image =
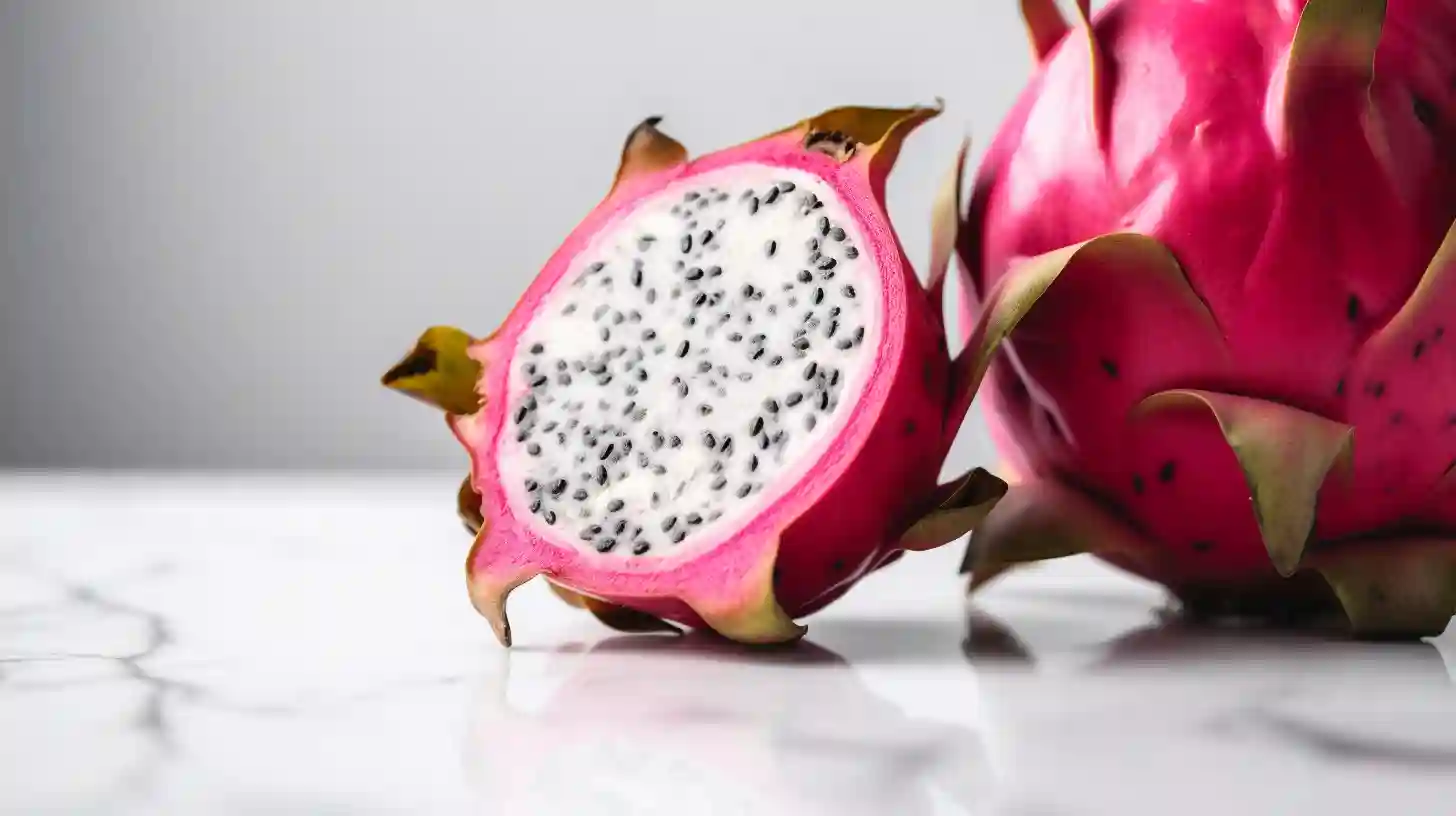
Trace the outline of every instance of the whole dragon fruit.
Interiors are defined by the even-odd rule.
[[[620,630],[652,629],[669,619],[750,643],[789,642],[804,632],[794,619],[828,604],[865,575],[911,550],[938,546],[963,534],[1004,493],[1005,484],[979,469],[938,488],[936,480],[965,410],[947,414],[950,365],[940,313],[945,268],[925,286],[915,277],[883,210],[883,183],[906,135],[940,109],[834,109],[761,139],[693,160],[649,118],[629,135],[611,192],[552,257],[500,328],[481,340],[448,327],[431,329],[383,379],[386,385],[444,409],[473,463],[459,496],[460,513],[476,536],[466,567],[470,599],[508,646],[505,598],[518,584],[543,575],[563,598]]]
[[[1016,563],[1085,552],[1168,586],[1191,612],[1291,615],[1342,610],[1355,632],[1373,637],[1439,634],[1456,611],[1456,31],[1456,4],[1448,0],[1115,0],[1093,20],[1083,0],[1070,27],[1051,0],[1022,0],[1041,65],[986,157],[957,238],[955,195],[936,217],[940,242],[955,241],[966,275],[963,315],[975,325],[959,378],[964,396],[982,379],[993,434],[1017,484],[977,531],[967,561],[975,588]]]

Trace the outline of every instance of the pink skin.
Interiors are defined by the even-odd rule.
[[[1325,540],[1423,522],[1456,527],[1454,489],[1438,499],[1434,486],[1456,457],[1456,335],[1438,340],[1438,326],[1456,333],[1456,293],[1452,270],[1381,339],[1371,342],[1411,297],[1456,215],[1456,4],[1447,0],[1391,0],[1367,98],[1366,80],[1350,70],[1306,70],[1289,82],[1288,55],[1302,3],[1298,0],[1198,3],[1175,0],[1115,0],[1094,23],[1103,66],[1103,134],[1096,133],[1086,35],[1076,28],[1051,52],[990,148],[977,183],[960,249],[972,294],[962,302],[963,319],[977,316],[979,300],[1015,261],[1112,232],[1133,231],[1156,237],[1173,251],[1218,324],[1218,332],[1204,331],[1165,295],[1129,280],[1135,272],[1074,275],[1056,284],[1022,325],[988,374],[981,396],[1002,454],[1020,475],[1060,477],[1100,497],[1171,555],[1164,581],[1257,582],[1274,578],[1236,460],[1211,419],[1174,415],[1130,423],[1127,410],[1147,395],[1170,388],[1198,388],[1259,397],[1311,411],[1356,426],[1356,475],[1348,488],[1331,483],[1323,492],[1316,533]],[[1372,150],[1362,115],[1368,97],[1389,151]]]
[[[692,626],[703,624],[695,610],[732,607],[753,588],[755,572],[773,559],[774,590],[781,607],[793,618],[813,611],[836,598],[886,556],[934,486],[949,443],[942,428],[948,359],[937,310],[932,309],[883,212],[883,175],[866,177],[866,162],[856,159],[844,164],[801,148],[798,136],[790,132],[712,154],[662,172],[624,182],[571,235],[550,260],[500,330],[470,351],[486,367],[480,390],[487,397],[483,411],[452,423],[457,435],[472,455],[472,477],[490,527],[473,553],[469,569],[477,576],[501,583],[538,573],[577,591]],[[648,559],[601,555],[543,537],[512,516],[496,468],[494,452],[509,400],[497,397],[507,389],[509,359],[536,306],[594,234],[644,197],[675,181],[747,161],[800,169],[830,181],[862,228],[878,266],[885,271],[883,339],[865,390],[843,429],[801,478],[722,544],[711,542],[680,555]]]

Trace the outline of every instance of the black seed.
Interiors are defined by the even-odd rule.
[[[522,423],[528,414],[528,409],[523,405],[517,409],[514,418],[514,422],[518,424]]]
[[[822,410],[827,410],[829,405],[830,397],[828,391],[819,391],[819,408]]]
[[[649,305],[655,303],[658,294],[654,288],[649,288],[646,293],[646,301]]]
[[[556,512],[547,509],[542,516],[543,520],[549,525],[554,525],[557,518]]]
[[[557,376],[557,381],[559,385],[568,386],[572,384],[572,379],[569,374],[562,373]]]
[[[576,501],[584,501],[589,497],[589,493],[584,489],[577,489],[572,496]]]
[[[692,248],[692,235],[684,235],[680,241],[680,249],[682,253],[686,254],[690,252]]]
[[[599,485],[605,485],[608,478],[608,474],[605,466],[599,464],[596,473],[596,480]]]
[[[840,350],[847,350],[853,347],[854,343],[852,338],[843,338],[835,343],[836,348]]]
[[[700,415],[705,416],[710,415],[713,411],[712,407],[705,403],[699,405],[699,411]]]
[[[705,246],[713,241],[714,235],[714,231],[710,229],[704,231],[700,237],[700,243]]]
[[[540,354],[544,351],[544,347],[541,343],[536,343],[531,346],[529,350],[531,354]]]
[[[704,446],[710,450],[715,448],[717,444],[717,440],[712,433],[708,431],[704,431],[701,436]]]
[[[813,431],[817,421],[815,415],[811,414],[807,414],[805,418],[805,427],[806,431]],[[827,394],[826,397],[827,402]]]
[[[827,236],[832,240],[837,241],[843,241],[846,237],[845,231],[841,228],[837,227],[833,227],[829,232]]]
[[[804,337],[800,337],[792,342],[793,347],[801,351],[807,351],[810,347],[810,342]]]
[[[651,545],[645,541],[638,541],[634,543],[632,550],[633,554],[638,555],[642,555],[647,553],[651,549]]]
[[[547,384],[548,378],[544,375],[539,375],[530,381],[530,386],[534,388],[538,388]]]
[[[605,268],[605,262],[595,262],[588,267],[588,273],[596,273],[600,271]]]
[[[833,306],[829,311],[829,317],[838,317],[841,313],[841,308],[837,306]]]
[[[752,484],[745,483],[736,491],[736,495],[741,498],[746,497],[752,490]]]
[[[784,181],[776,185],[778,190],[783,193],[788,193],[796,189],[796,185],[792,182]]]
[[[563,308],[562,315],[570,315],[574,313],[577,309],[577,304],[572,303]]]
[[[759,212],[760,202],[758,198],[752,198],[749,202],[749,212],[751,216]]]
[[[837,261],[831,257],[825,257],[819,261],[816,268],[822,271],[826,271],[834,269],[837,265]]]
[[[540,511],[542,504],[541,500],[538,498],[532,501],[530,505],[530,511],[533,515]]]
[[[615,547],[617,542],[615,538],[606,537],[596,541],[594,545],[596,550],[601,553],[605,553],[609,552]]]
[[[756,435],[762,430],[764,425],[763,418],[760,416],[755,416],[749,425],[749,431],[750,435]]]
[[[856,345],[862,342],[865,333],[865,329],[863,327],[855,328],[853,335],[853,340]]]
[[[551,485],[550,489],[551,495],[559,497],[566,490],[567,484],[566,479],[558,479]]]
[[[777,246],[776,240],[769,240],[765,246],[765,250],[766,256],[772,258],[776,254]]]
[[[682,441],[680,437],[676,435],[671,435],[668,440],[668,444],[670,448],[678,448],[682,446]]]
[[[597,525],[591,525],[579,531],[579,535],[582,540],[590,540],[600,533],[601,533],[601,527]]]
[[[827,216],[821,216],[817,222],[819,231],[821,236],[827,236],[830,230],[830,222]]]
[[[826,328],[825,335],[826,338],[832,338],[836,331],[839,325],[837,321],[831,320]]]
[[[853,247],[846,247],[844,251],[845,257],[850,260],[856,259],[859,255],[859,251]]]
[[[764,204],[768,204],[770,205],[776,202],[779,196],[779,191],[776,187],[769,190],[762,199]]]
[[[815,305],[822,303],[824,296],[824,291],[822,287],[818,287],[817,286],[811,299],[812,303]]]
[[[727,482],[726,477],[718,476],[710,486],[714,490],[721,490],[726,486]]]
[[[614,533],[618,535],[623,533],[628,525],[627,521],[624,519],[619,519],[614,528]],[[637,533],[641,532],[639,527]]]
[[[660,476],[665,475],[667,471],[664,465],[654,465],[652,468],[653,473]]]
[[[609,329],[605,327],[602,327],[599,332],[599,336],[604,343],[610,340],[611,334]]]
[[[684,200],[687,202],[692,202],[696,200],[700,197],[699,193],[695,191],[688,191],[684,196]]]
[[[1134,475],[1132,480],[1134,492],[1138,495],[1142,495],[1145,489],[1144,482],[1141,476],[1137,475]]]
[[[679,517],[675,516],[670,516],[661,523],[661,529],[664,533],[670,531],[677,523]]]
[[[707,302],[708,298],[706,294],[700,292],[693,298],[692,305],[695,307],[701,307]],[[695,318],[689,316],[688,320],[692,320],[695,324]]]
[[[855,296],[855,291],[852,285],[845,285],[842,289],[842,294],[847,298],[853,299]]]
[[[794,407],[802,401],[803,395],[798,392],[794,392],[785,398],[785,404],[790,407]]]
[[[608,385],[613,380],[613,376],[609,374],[598,377],[597,381],[599,385],[604,386]]]
[[[686,398],[689,393],[689,386],[684,382],[679,382],[677,388],[678,394],[680,398]]]
[[[832,373],[828,382],[831,387],[836,385],[838,382],[840,377],[840,373],[838,369],[834,369]]]
[[[524,487],[527,492],[536,492],[539,488],[539,483],[532,479],[526,479],[524,482]]]
[[[823,257],[821,252],[817,251],[814,251],[808,256],[807,261],[808,263],[813,264],[820,260]]]
[[[608,459],[614,450],[614,443],[609,443],[599,452],[598,457],[600,461],[604,461]]]
[[[614,499],[607,505],[607,509],[611,512],[616,512],[621,510],[624,506],[624,501],[620,499]],[[620,522],[624,528],[625,526],[625,522]]]
[[[527,445],[527,451],[529,455],[534,456],[540,455],[542,448],[537,442],[532,442]]]
[[[774,414],[779,411],[779,404],[771,398],[764,401],[764,407],[769,413]]]
[[[704,271],[698,267],[693,267],[688,269],[685,275],[686,279],[690,281],[697,281],[704,277]]]
[[[1347,302],[1346,313],[1348,321],[1356,321],[1359,317],[1361,306],[1358,296],[1351,294]]]
[[[712,370],[712,363],[705,360],[698,363],[697,370],[701,373],[706,373]]]
[[[743,338],[743,334],[736,332],[734,332],[728,335],[729,341],[735,343],[740,342]]]
[[[750,355],[750,360],[757,360],[765,354],[765,350],[763,348],[759,348]]]

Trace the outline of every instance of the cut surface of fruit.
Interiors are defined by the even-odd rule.
[[[795,481],[828,448],[862,391],[879,345],[882,302],[879,276],[860,227],[828,182],[800,170],[754,163],[716,170],[676,182],[646,198],[591,239],[536,308],[515,344],[508,383],[510,426],[499,438],[500,475],[514,513],[538,534],[564,545],[622,557],[654,557],[711,545]]]

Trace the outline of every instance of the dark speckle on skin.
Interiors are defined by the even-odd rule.
[[[1336,396],[1343,396],[1345,388],[1345,380],[1342,378],[1337,384],[1335,391]]]
[[[1419,95],[1413,95],[1412,102],[1413,112],[1419,122],[1429,130],[1435,131],[1438,124],[1438,112],[1436,106],[1429,100]]]
[[[1390,415],[1390,423],[1393,425],[1399,425],[1403,423],[1404,419],[1404,414],[1400,411],[1396,411]]]
[[[1160,481],[1165,484],[1172,482],[1175,476],[1176,468],[1176,463],[1170,460],[1163,464],[1159,471],[1158,477]]]
[[[1346,311],[1347,319],[1353,322],[1359,319],[1361,309],[1361,305],[1358,296],[1351,294],[1347,302]]]
[[[908,419],[904,422],[903,429],[904,435],[909,436],[915,434],[917,427],[916,422],[912,419]]]
[[[836,559],[831,565],[832,572],[841,573],[845,570],[845,563],[843,559]]]
[[[1144,481],[1140,475],[1134,475],[1132,481],[1134,492],[1138,495],[1143,495],[1145,487]]]
[[[1385,383],[1381,382],[1372,382],[1366,386],[1366,392],[1375,399],[1379,399],[1384,396],[1386,389]]]
[[[1105,373],[1112,379],[1117,379],[1119,376],[1119,369],[1116,363],[1112,360],[1107,358],[1100,359],[1100,364]]]
[[[1207,540],[1200,540],[1192,543],[1191,548],[1198,553],[1206,553],[1214,549],[1214,542]]]
[[[1426,341],[1422,340],[1416,343],[1412,351],[1412,358],[1419,361],[1426,349]]]

